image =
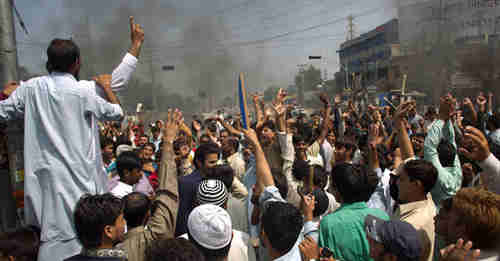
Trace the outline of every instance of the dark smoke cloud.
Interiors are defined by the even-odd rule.
[[[158,103],[164,102],[174,93],[200,100],[196,104],[213,105],[217,104],[227,97],[233,98],[237,76],[240,71],[246,71],[249,83],[262,76],[257,75],[263,71],[250,65],[251,61],[246,60],[238,48],[232,45],[223,37],[231,34],[229,25],[225,24],[223,20],[211,15],[206,2],[207,8],[189,9],[181,2],[159,0],[135,1],[109,1],[87,0],[85,1],[62,1],[63,17],[48,18],[47,23],[48,33],[56,35],[62,28],[66,29],[81,48],[83,61],[81,77],[87,79],[99,73],[108,73],[117,65],[130,43],[129,37],[128,16],[133,15],[138,23],[142,24],[146,32],[146,40],[137,70],[125,96],[129,109],[138,102],[152,103],[152,96],[164,97]],[[175,65],[175,72],[162,71],[162,65]],[[151,88],[151,67],[153,68],[156,87],[154,93]],[[249,56],[260,56],[261,49],[251,49],[253,53]],[[137,91],[135,84],[140,85],[141,89]]]

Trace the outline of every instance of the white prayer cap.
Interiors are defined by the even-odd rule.
[[[203,247],[212,250],[218,250],[230,245],[232,238],[232,227],[231,218],[227,211],[220,207],[210,204],[205,204],[197,207],[191,212],[188,218],[188,229],[191,239]]]
[[[121,155],[120,154],[126,151],[133,151],[133,147],[129,145],[123,144],[121,145],[119,145],[116,150],[116,155],[117,157]]]

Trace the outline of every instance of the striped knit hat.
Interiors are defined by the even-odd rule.
[[[212,204],[220,207],[224,207],[224,204],[227,202],[229,194],[227,189],[222,181],[213,179],[207,179],[209,180],[204,180],[199,184],[196,197],[197,201],[199,205],[206,204]]]

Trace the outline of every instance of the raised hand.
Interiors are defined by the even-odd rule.
[[[484,95],[479,95],[476,99],[476,103],[479,105],[485,105],[487,101],[486,97],[482,96]]]
[[[342,98],[340,94],[337,94],[334,99],[335,106],[336,105],[338,105],[342,103]]]
[[[466,105],[468,105],[472,106],[472,102],[471,102],[470,98],[466,97],[468,98],[464,98],[463,103],[464,107]]]
[[[455,112],[456,108],[455,106],[456,102],[456,100],[450,95],[446,95],[440,99],[440,104],[439,113],[440,119],[444,120],[445,121],[450,120]],[[469,98],[467,102],[471,103]]]
[[[135,23],[134,21],[134,17],[132,15],[129,19],[131,37],[132,45],[129,50],[129,53],[136,57],[139,57],[144,39],[144,35],[145,37],[144,31],[141,25]]]
[[[482,132],[475,128],[470,126],[466,126],[465,131],[464,138],[471,141],[473,147],[469,148],[462,147],[458,151],[463,155],[468,158],[476,161],[481,162],[487,159],[491,153],[489,147],[488,141]]]
[[[260,98],[258,94],[257,93],[252,95],[252,99],[254,103],[255,104],[259,104],[260,100]]]
[[[5,86],[4,84],[3,94],[8,97],[9,96],[19,87],[19,84],[17,82],[13,81],[9,81]]]
[[[459,239],[456,244],[452,244],[443,249],[440,249],[441,259],[447,261],[474,261],[478,259],[480,254],[480,249],[473,250],[471,254],[469,253],[472,248],[472,242],[470,241],[464,244],[464,239]]]
[[[169,143],[173,143],[176,139],[179,128],[182,122],[182,117],[183,119],[182,113],[177,109],[174,110],[176,111],[172,111],[172,109],[169,109],[167,119],[165,123],[164,134],[164,141]]]
[[[144,35],[145,37],[144,31],[140,24],[136,24],[134,21],[134,17],[132,16],[130,16],[129,20],[131,35],[131,39],[132,43],[140,43],[142,44],[144,40]]]
[[[310,195],[302,195],[301,208],[302,211],[306,219],[312,220],[313,218],[313,214],[315,207],[315,199],[313,195],[312,194]]]
[[[413,104],[411,101],[407,101],[402,103],[398,106],[398,107],[395,113],[394,118],[396,122],[396,123],[401,122],[408,113],[409,111],[413,109]]]
[[[283,104],[277,104],[272,106],[275,111],[278,115],[279,116],[281,116],[285,114],[287,110],[287,106]]]
[[[112,78],[110,74],[103,74],[98,76],[93,78],[93,79],[100,87],[104,89],[107,88],[111,88],[111,80]]]
[[[287,95],[286,91],[281,88],[280,88],[277,93],[275,99],[273,103],[274,106],[283,104]]]
[[[243,129],[242,131],[247,139],[254,145],[260,144],[258,138],[257,134],[256,133],[253,129],[249,128],[246,130]]]
[[[329,105],[330,101],[329,102],[329,98],[326,92],[322,92],[320,95],[320,97],[319,97],[321,101],[324,105]]]
[[[317,243],[313,239],[309,237],[305,237],[305,239],[300,243],[299,248],[300,251],[304,257],[304,260],[318,260],[320,256],[320,249]]]

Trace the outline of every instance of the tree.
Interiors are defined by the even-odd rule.
[[[268,102],[273,100],[273,99],[276,95],[280,88],[279,86],[271,85],[273,86],[269,86],[264,92],[264,101]]]
[[[316,89],[317,85],[321,83],[322,83],[322,75],[321,70],[316,68],[312,65],[311,65],[305,70],[303,70],[298,73],[295,77],[295,85],[298,86],[302,86],[302,80],[304,80],[304,91],[312,90]]]

